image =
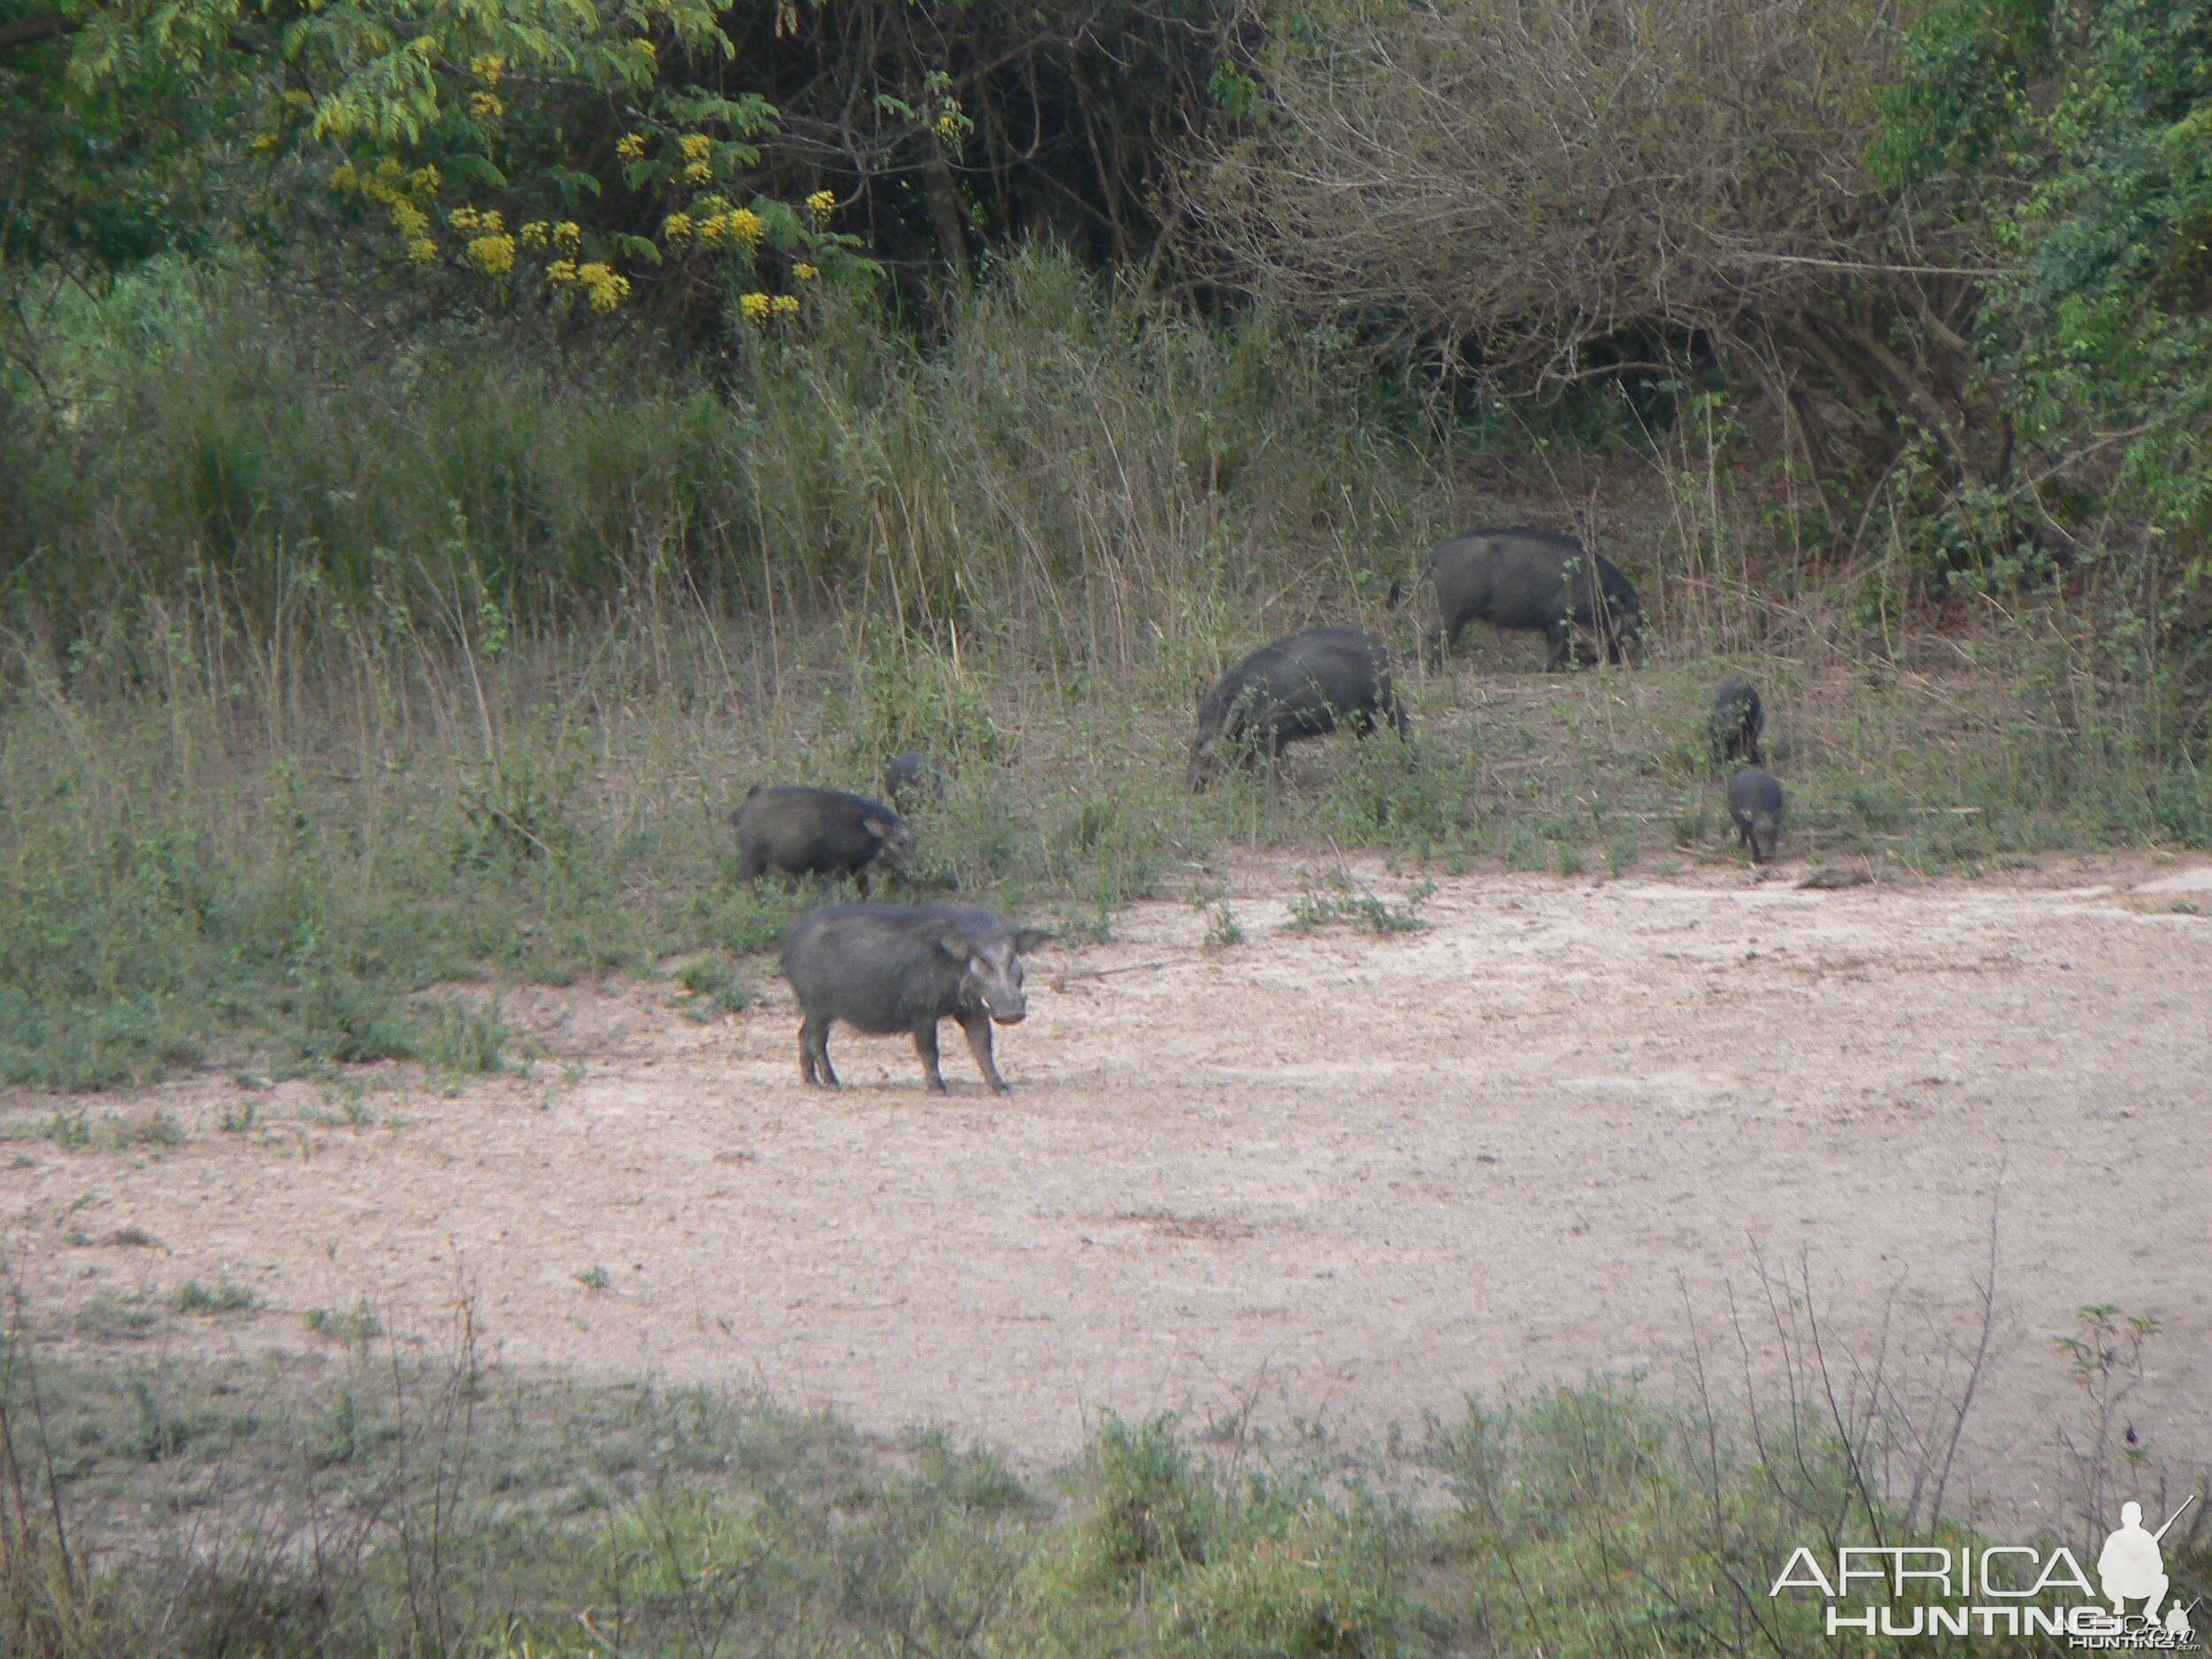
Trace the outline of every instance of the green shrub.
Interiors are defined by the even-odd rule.
[[[1135,1426],[1107,1412],[1088,1451],[1080,1479],[1086,1505],[1085,1553],[1094,1572],[1106,1584],[1140,1586],[1155,1575],[1172,1577],[1206,1562],[1220,1516],[1210,1470],[1184,1445],[1176,1416],[1163,1412]]]

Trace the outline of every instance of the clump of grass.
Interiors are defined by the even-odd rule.
[[[1436,892],[1436,882],[1425,879],[1409,891],[1402,902],[1394,906],[1355,883],[1349,873],[1340,868],[1331,872],[1327,884],[1319,889],[1309,885],[1289,902],[1290,927],[1294,931],[1308,932],[1333,924],[1349,924],[1385,935],[1418,931],[1428,925],[1418,914],[1421,906]]]
[[[156,1109],[133,1118],[112,1119],[109,1125],[111,1143],[118,1151],[142,1148],[172,1149],[183,1144],[187,1138],[185,1130],[165,1111]]]
[[[1506,832],[1499,854],[1501,861],[1509,870],[1522,872],[1539,872],[1549,869],[1551,859],[1546,842],[1528,823],[1516,820]]]
[[[303,1319],[309,1333],[349,1346],[358,1346],[383,1334],[385,1325],[372,1306],[364,1299],[351,1312],[319,1307],[307,1310]]]
[[[73,1322],[79,1333],[94,1338],[134,1338],[144,1335],[156,1322],[156,1314],[143,1304],[142,1299],[102,1292],[92,1296],[77,1310]]]
[[[603,1265],[596,1263],[572,1275],[576,1282],[590,1292],[600,1292],[608,1289],[612,1282],[611,1276]]]
[[[211,1283],[196,1279],[188,1280],[171,1294],[170,1304],[179,1313],[200,1315],[222,1315],[256,1310],[261,1306],[259,1296],[249,1287],[236,1283],[226,1276],[218,1276]]]
[[[373,1128],[378,1121],[374,1110],[369,1105],[365,1089],[357,1083],[349,1082],[323,1092],[321,1107],[305,1115],[309,1120],[325,1127]]]
[[[916,1483],[932,1499],[982,1516],[1040,1514],[1040,1499],[999,1455],[984,1446],[960,1443],[949,1430],[933,1426],[910,1430],[905,1437],[908,1452],[917,1460]]]
[[[82,1109],[73,1112],[58,1108],[41,1132],[58,1147],[67,1149],[80,1149],[91,1145],[93,1134],[86,1112]]]
[[[403,1442],[408,1433],[403,1424],[379,1419],[372,1408],[363,1405],[358,1391],[351,1386],[341,1386],[335,1399],[319,1419],[319,1438],[308,1450],[306,1462],[316,1470],[367,1463],[380,1451]]]
[[[677,976],[687,993],[675,1005],[687,1018],[701,1023],[743,1010],[753,1001],[750,988],[740,982],[727,960],[718,956],[703,956],[687,964]]]
[[[1233,948],[1246,941],[1246,932],[1235,911],[1224,896],[1210,899],[1202,898],[1194,902],[1194,906],[1205,918],[1208,939],[1222,949]]]

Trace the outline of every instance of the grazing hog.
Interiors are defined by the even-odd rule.
[[[992,1024],[1018,1024],[1027,1014],[1021,955],[1050,936],[1041,930],[1013,927],[983,908],[950,902],[912,907],[875,903],[845,903],[814,911],[792,926],[783,945],[782,967],[803,1008],[799,1034],[802,1077],[809,1086],[841,1087],[826,1051],[829,1029],[838,1018],[872,1035],[910,1032],[931,1092],[947,1093],[940,1065],[937,1027],[944,1018],[959,1021],[986,1083],[1000,1095],[1011,1092],[994,1062]]]
[[[944,774],[933,761],[918,750],[908,750],[897,756],[886,765],[882,780],[887,795],[901,813],[909,813],[922,806],[941,803],[947,793]]]
[[[1187,774],[1188,787],[1201,792],[1228,768],[1260,752],[1277,759],[1290,741],[1332,733],[1341,724],[1365,737],[1384,719],[1403,738],[1409,733],[1408,716],[1392,682],[1386,650],[1374,636],[1349,626],[1323,626],[1295,633],[1258,649],[1225,672],[1201,701]]]
[[[1757,766],[1747,766],[1733,773],[1728,783],[1729,813],[1737,828],[1741,844],[1748,850],[1755,864],[1769,863],[1773,857],[1785,811],[1783,786],[1772,774]]]
[[[864,895],[869,891],[870,868],[879,862],[900,874],[910,872],[916,842],[912,828],[891,808],[856,795],[803,786],[755,786],[732,816],[740,843],[741,877],[750,881],[772,868],[794,875],[850,876]]]
[[[1642,614],[1637,591],[1617,567],[1568,534],[1525,527],[1475,529],[1440,544],[1430,555],[1422,577],[1430,588],[1435,608],[1424,634],[1423,660],[1431,670],[1438,669],[1468,621],[1481,620],[1504,629],[1541,631],[1551,646],[1547,670],[1559,670],[1571,657],[1587,666],[1601,654],[1613,663],[1643,659]],[[1402,603],[1405,589],[1393,589],[1392,603]]]
[[[1709,718],[1709,734],[1716,762],[1724,764],[1732,760],[1744,760],[1755,766],[1764,766],[1764,757],[1759,746],[1763,726],[1763,709],[1757,689],[1746,680],[1731,677],[1718,687]]]

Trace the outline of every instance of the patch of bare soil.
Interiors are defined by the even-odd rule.
[[[534,1079],[367,1092],[199,1078],[87,1109],[93,1127],[165,1111],[187,1131],[180,1146],[73,1148],[27,1134],[56,1112],[50,1098],[8,1103],[0,1217],[35,1317],[65,1343],[308,1347],[305,1310],[373,1302],[396,1330],[440,1330],[464,1294],[489,1347],[510,1364],[745,1386],[842,1408],[874,1428],[935,1417],[1037,1457],[1069,1450],[1097,1409],[1294,1413],[1362,1435],[1511,1382],[1614,1367],[1684,1378],[1696,1336],[1717,1372],[1741,1374],[1732,1302],[1761,1366],[1773,1347],[1755,1264],[1804,1269],[1863,1359],[1886,1336],[1894,1365],[1974,1343],[1994,1218],[1999,1323],[1965,1461],[2015,1503],[2058,1502],[2053,1430],[2082,1409],[2054,1341],[2092,1302],[2164,1319],[2127,1418],[2177,1471],[2212,1461],[2212,866],[2114,859],[1977,882],[1891,880],[1824,891],[1721,871],[1595,882],[1494,873],[1443,881],[1408,935],[1289,927],[1299,864],[1286,858],[1222,870],[1247,942],[1222,948],[1187,902],[1133,906],[1105,946],[1049,946],[1033,960],[1031,1018],[1000,1036],[1012,1099],[984,1093],[960,1044],[947,1045],[950,1099],[926,1095],[909,1043],[835,1033],[842,1095],[801,1087],[789,994],[777,982],[742,1014],[702,1027],[678,1014],[667,983],[511,991],[503,1010],[545,1045]],[[193,1316],[170,1305],[180,1283],[227,1276],[261,1298],[257,1312]]]

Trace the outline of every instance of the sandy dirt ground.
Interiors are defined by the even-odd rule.
[[[1757,1306],[1759,1264],[1807,1276],[1837,1340],[1870,1355],[1883,1323],[1909,1367],[1974,1340],[1994,1220],[1997,1328],[1967,1448],[1970,1475],[2008,1507],[2059,1503],[2054,1432],[2082,1409],[2054,1342],[2083,1303],[2110,1302],[2165,1321],[2126,1416],[2180,1475],[2212,1461],[2212,926],[2211,865],[2157,860],[2062,861],[1981,881],[1900,879],[1826,892],[1720,869],[1601,881],[1494,873],[1441,880],[1415,933],[1292,930],[1285,905],[1325,859],[1250,861],[1217,870],[1248,938],[1223,948],[1187,902],[1131,907],[1108,944],[1048,947],[1032,962],[1032,1017],[1001,1036],[1011,1099],[988,1096],[948,1026],[949,1100],[924,1094],[910,1044],[836,1033],[841,1096],[802,1088],[787,990],[703,1026],[675,1012],[667,982],[508,992],[503,1012],[544,1045],[533,1073],[441,1093],[419,1078],[356,1094],[311,1081],[256,1090],[209,1076],[86,1105],[93,1125],[165,1111],[188,1136],[173,1149],[70,1148],[29,1134],[55,1102],[19,1096],[0,1108],[0,1226],[35,1319],[63,1342],[93,1343],[71,1316],[97,1297],[163,1299],[185,1279],[226,1274],[259,1294],[260,1311],[211,1319],[163,1311],[147,1345],[311,1346],[302,1314],[370,1300],[398,1331],[442,1331],[465,1295],[487,1347],[508,1364],[765,1388],[887,1429],[933,1418],[1039,1459],[1071,1450],[1098,1409],[1299,1416],[1361,1437],[1504,1386],[1612,1367],[1681,1386],[1696,1345],[1740,1375],[1728,1307]],[[1753,1313],[1754,1374],[1772,1363],[1773,1331]],[[1385,898],[1406,884],[1354,864]]]

